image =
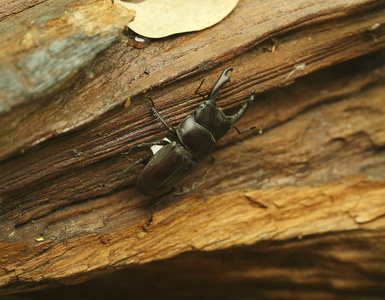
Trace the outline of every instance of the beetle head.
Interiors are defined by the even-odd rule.
[[[216,140],[217,140],[226,134],[226,132],[230,129],[232,125],[239,121],[246,111],[249,105],[254,99],[254,91],[247,103],[243,105],[239,111],[233,115],[226,115],[221,109],[216,106],[216,101],[218,97],[220,88],[225,84],[230,81],[230,76],[226,74],[234,69],[230,68],[226,68],[222,73],[220,77],[215,84],[209,94],[208,99],[202,102],[197,109],[194,114],[194,118],[196,122],[210,131]]]
[[[208,99],[202,102],[196,110],[194,114],[194,118],[196,122],[211,132],[215,139],[217,140],[224,136],[231,127],[233,123],[232,122],[232,116],[227,116],[223,113],[221,109],[217,107],[215,102],[218,97],[219,89],[225,84],[230,81],[230,76],[227,75],[228,71],[232,71],[232,68],[226,68],[222,73],[220,77],[215,84],[211,90],[209,94]]]
[[[194,113],[194,120],[200,125],[207,129],[213,136],[217,140],[224,136],[229,129],[230,129],[232,125],[227,119],[225,114],[218,108],[216,106],[214,100],[209,99],[202,102],[199,106]]]

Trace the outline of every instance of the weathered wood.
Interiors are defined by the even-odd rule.
[[[159,107],[167,109],[173,102],[171,115],[178,113],[178,121],[182,118],[185,111],[191,111],[199,100],[191,94],[202,77],[206,77],[208,82],[214,81],[222,67],[213,68],[233,59],[243,53],[247,53],[234,61],[236,81],[247,86],[232,85],[230,89],[236,88],[236,92],[252,87],[259,92],[291,83],[296,78],[326,66],[380,49],[384,47],[384,26],[374,26],[383,23],[385,1],[364,1],[328,0],[305,4],[299,0],[282,4],[283,1],[275,0],[268,3],[264,1],[242,1],[226,19],[215,26],[201,32],[153,42],[150,46],[144,49],[133,49],[121,44],[99,56],[82,74],[74,85],[56,95],[44,98],[21,107],[0,118],[0,158],[4,159],[25,151],[38,144],[62,134],[79,129],[101,118],[107,123],[109,119],[105,114],[113,109],[121,110],[121,118],[127,121],[126,110],[122,110],[122,105],[130,98],[134,105],[130,107],[131,124],[138,118],[143,119],[144,107],[135,111],[133,107],[143,101],[143,92],[163,85],[169,88],[162,91],[171,93],[161,95],[154,93]],[[117,152],[124,144],[127,149],[139,137],[135,135],[120,141],[114,141],[115,146],[105,150]],[[264,53],[264,49],[271,44],[267,40],[274,36],[278,37],[280,54]],[[104,145],[116,135],[108,128],[109,136],[102,139],[98,145],[96,140],[92,142],[97,146]],[[186,107],[184,111],[175,111],[176,104],[182,104]],[[236,97],[246,97],[246,91]],[[299,67],[307,64],[303,72]],[[292,30],[290,36],[284,33]],[[239,98],[232,105],[239,104]],[[267,45],[261,45],[266,39]],[[130,131],[138,129],[132,126]],[[105,129],[99,132],[104,134]]]
[[[5,10],[0,13],[0,39],[1,43],[0,54],[0,115],[4,114],[11,110],[14,106],[27,104],[31,101],[38,101],[64,85],[83,67],[91,62],[99,52],[108,48],[113,44],[119,41],[126,26],[134,17],[134,12],[128,10],[120,5],[114,5],[111,0],[101,0],[95,1],[75,0],[56,1],[56,0],[28,6],[24,3],[13,3],[3,4]],[[23,10],[13,16],[5,17],[5,11],[12,14],[12,10]]]
[[[295,1],[285,5],[272,0],[270,10],[257,9],[263,2],[241,1],[236,10],[221,23],[205,31],[157,41],[144,49],[130,49],[121,44],[102,54],[87,68],[74,85],[53,96],[16,109],[0,119],[3,130],[0,136],[10,146],[1,148],[1,209],[0,252],[7,253],[0,261],[1,294],[60,283],[74,283],[110,270],[172,257],[188,250],[215,250],[254,244],[262,251],[268,251],[270,242],[280,241],[284,244],[294,238],[309,237],[297,242],[298,247],[314,255],[317,242],[312,236],[322,235],[320,241],[329,241],[330,232],[339,232],[348,241],[348,233],[354,230],[368,234],[367,240],[383,233],[384,223],[385,130],[383,125],[385,85],[385,58],[381,52],[315,72],[326,67],[385,47],[384,29],[382,25],[385,6],[383,1],[332,2],[324,1],[306,6]],[[149,228],[144,226],[149,217],[148,198],[138,194],[133,186],[139,168],[123,176],[109,187],[101,187],[129,163],[120,153],[143,141],[163,136],[165,131],[151,114],[143,90],[151,95],[161,113],[174,125],[193,111],[200,100],[193,93],[203,76],[207,78],[202,90],[208,90],[223,68],[233,66],[232,80],[221,94],[219,105],[226,109],[244,102],[253,88],[259,92],[258,99],[238,125],[242,130],[256,125],[258,130],[240,137],[234,131],[221,140],[215,153],[215,163],[205,162],[182,183],[188,193],[172,195],[157,203],[154,222]],[[268,38],[279,32],[278,47],[274,53],[262,50],[272,46]],[[134,150],[128,157],[135,160],[144,154]],[[382,262],[377,252],[372,254],[373,261]],[[353,291],[352,285],[347,284],[345,291]],[[300,275],[292,278],[293,282],[302,280]],[[371,285],[380,289],[377,282],[371,281]],[[335,272],[335,282],[342,275]],[[11,120],[20,121],[17,127]],[[202,254],[204,260],[211,254]],[[331,254],[328,261],[333,266]],[[147,69],[151,74],[140,72]],[[246,272],[239,277],[247,278]]]
[[[96,276],[95,272],[111,266],[116,267],[162,259],[190,250],[211,250],[264,241],[285,240],[335,232],[348,232],[352,230],[382,231],[384,226],[385,201],[384,192],[385,157],[383,153],[385,139],[383,125],[385,66],[368,68],[372,59],[368,57],[298,80],[295,85],[266,94],[266,101],[255,104],[243,126],[250,125],[255,117],[273,111],[273,115],[269,114],[272,123],[286,114],[286,122],[260,135],[253,135],[239,144],[229,145],[215,152],[216,164],[205,163],[183,183],[186,187],[197,186],[192,192],[181,196],[174,196],[160,202],[156,207],[154,223],[146,230],[142,227],[149,216],[145,197],[138,196],[133,187],[102,197],[66,206],[32,222],[27,222],[14,229],[12,217],[7,221],[8,235],[1,245],[2,251],[6,251],[2,280],[8,287],[7,291],[30,288],[36,285],[42,286],[58,280],[77,281],[82,277]],[[301,113],[293,110],[288,117],[288,111],[294,107],[302,107]],[[45,242],[38,243],[33,239],[44,236]],[[379,55],[372,63],[377,64],[383,56]],[[351,65],[361,70],[351,73]],[[375,251],[373,259],[380,260]]]
[[[384,266],[383,243],[385,242],[384,231],[357,230],[340,233],[333,233],[283,241],[261,242],[256,245],[239,247],[239,245],[223,250],[212,252],[199,251],[185,253],[174,258],[131,267],[108,275],[99,277],[82,284],[48,289],[15,295],[3,296],[4,300],[52,299],[53,297],[58,300],[72,298],[87,299],[125,298],[146,299],[152,298],[165,299],[236,299],[240,297],[254,299],[337,299],[348,300],[367,299],[382,300],[385,294],[384,279]]]
[[[2,21],[7,18],[13,15],[15,15],[23,11],[40,4],[47,1],[48,0],[36,0],[32,1],[16,0],[10,0],[8,1],[3,1],[0,5],[0,21]]]

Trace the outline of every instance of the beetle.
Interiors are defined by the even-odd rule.
[[[240,120],[247,110],[250,104],[254,101],[255,95],[253,90],[247,102],[233,115],[227,115],[215,105],[219,95],[219,91],[230,79],[228,72],[233,70],[233,68],[226,68],[212,88],[207,98],[197,92],[203,83],[203,80],[195,92],[203,97],[204,101],[200,104],[193,114],[189,115],[180,123],[176,129],[169,125],[163,118],[156,109],[154,103],[150,97],[148,97],[152,104],[151,111],[165,127],[170,136],[160,141],[142,143],[136,147],[148,146],[151,150],[153,155],[138,160],[122,171],[110,183],[115,180],[122,174],[139,164],[145,164],[144,168],[137,179],[136,186],[137,190],[142,194],[154,197],[159,197],[171,191],[179,181],[193,169],[210,154],[218,140],[224,136],[233,126],[240,135],[242,133],[233,125]],[[251,130],[253,127],[243,132]]]

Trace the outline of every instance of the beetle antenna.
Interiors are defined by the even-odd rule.
[[[206,99],[204,95],[203,94],[199,92],[199,90],[204,82],[205,80],[205,78],[203,78],[200,84],[196,90],[195,93],[196,94],[200,95],[203,99]]]
[[[153,101],[149,95],[147,95],[147,97],[150,101],[153,107],[155,106]]]

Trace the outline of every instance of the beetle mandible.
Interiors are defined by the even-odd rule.
[[[233,125],[240,120],[255,97],[255,93],[253,90],[248,101],[242,106],[238,112],[233,115],[227,115],[220,109],[216,106],[216,102],[220,88],[225,84],[230,81],[230,77],[227,73],[233,70],[232,68],[227,68],[223,72],[211,90],[208,96],[198,107],[193,114],[189,115],[179,125],[176,129],[169,125],[162,117],[156,109],[153,101],[148,97],[152,104],[151,110],[168,131],[170,136],[160,141],[144,143],[139,146],[148,146],[152,151],[152,156],[140,159],[132,164],[121,172],[113,181],[120,175],[139,164],[146,164],[137,180],[136,187],[139,192],[145,195],[154,197],[158,197],[171,191],[179,181],[199,164],[203,160],[208,156],[213,149],[217,141],[221,138],[233,127],[241,134]],[[197,94],[201,95],[198,91],[203,81],[196,91]]]

